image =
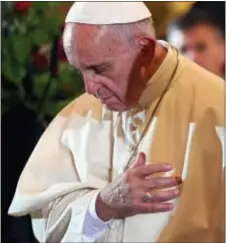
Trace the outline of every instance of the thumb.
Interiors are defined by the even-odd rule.
[[[142,153],[139,153],[137,160],[134,165],[134,167],[138,167],[144,165],[145,165],[146,160],[146,156],[144,152],[140,152]]]

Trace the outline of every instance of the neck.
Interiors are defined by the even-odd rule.
[[[165,58],[165,57],[167,54],[167,49],[162,46],[161,44],[157,43],[153,59],[151,63],[150,64],[149,68],[147,70],[147,83],[154,74],[162,63]]]

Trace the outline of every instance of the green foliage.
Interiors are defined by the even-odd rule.
[[[51,75],[49,68],[50,51],[54,39],[61,36],[61,29],[63,21],[63,17],[59,13],[60,2],[37,1],[33,2],[6,2],[1,2],[2,8],[2,53],[1,57],[2,63],[2,114],[17,102],[21,102],[31,109],[35,111],[43,122],[47,122],[58,113],[60,109],[72,100],[82,92],[82,79],[78,74],[75,69],[71,67],[68,63],[62,60],[58,64],[58,75]],[[40,50],[47,47],[48,51],[44,54],[40,54]],[[36,54],[39,57],[37,65]]]

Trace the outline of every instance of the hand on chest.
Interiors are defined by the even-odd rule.
[[[126,113],[121,116],[115,115],[113,118],[113,123],[109,120],[105,120],[100,122],[91,118],[84,117],[76,118],[72,127],[64,132],[64,142],[71,151],[74,159],[76,168],[80,176],[81,180],[85,181],[98,178],[106,182],[108,175],[108,171],[111,160],[113,163],[113,177],[114,177],[121,173],[131,158],[136,159],[137,153],[142,151],[146,154],[148,163],[156,163],[167,162],[172,163],[176,170],[177,175],[180,175],[182,170],[183,154],[185,142],[186,132],[181,131],[180,126],[176,126],[172,123],[161,120],[160,118],[154,117],[148,127],[147,131],[140,142],[140,140],[145,121],[146,121],[145,112],[141,112],[133,116],[128,117]],[[136,150],[134,154],[132,153]]]

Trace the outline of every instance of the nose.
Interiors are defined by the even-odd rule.
[[[96,85],[95,84],[90,77],[87,76],[89,75],[85,75],[83,76],[84,80],[85,88],[86,92],[90,94],[94,94],[96,90],[95,87]]]
[[[100,85],[99,85],[95,82],[90,79],[85,79],[84,77],[85,88],[86,92],[92,95],[96,96],[98,90],[101,88]]]

